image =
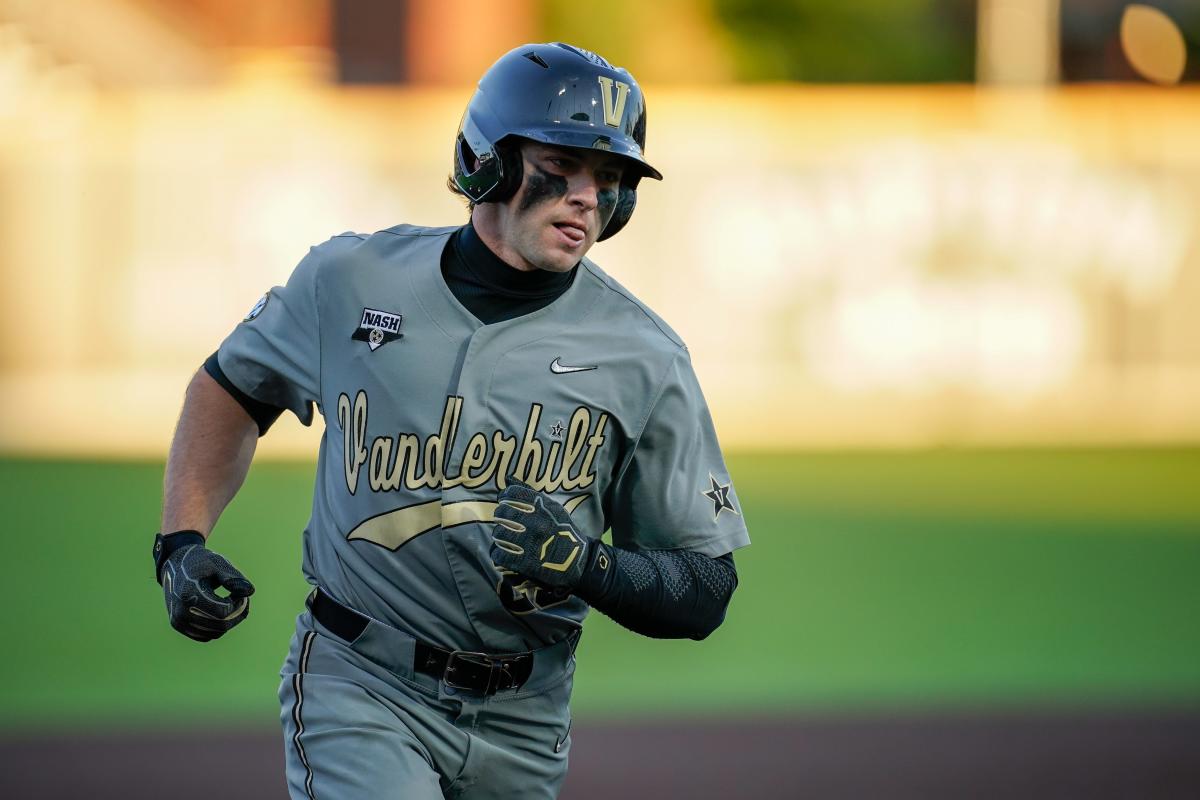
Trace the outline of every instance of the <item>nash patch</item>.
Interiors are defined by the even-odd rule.
[[[401,338],[400,326],[402,321],[402,315],[368,308],[364,308],[360,323],[356,331],[352,334],[352,339],[367,342],[372,352],[388,342]]]

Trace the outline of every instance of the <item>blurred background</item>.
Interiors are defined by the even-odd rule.
[[[580,649],[572,773],[563,796],[1127,797],[1200,796],[1200,85],[1200,3],[1189,0],[680,0],[581,4],[557,0],[0,0],[0,561],[9,567],[0,669],[0,795],[16,797],[159,797],[177,766],[200,753],[227,796],[283,797],[277,676],[306,588],[298,569],[318,435],[286,416],[263,441],[248,483],[217,527],[215,545],[257,583],[253,616],[232,635],[202,647],[169,630],[149,564],[165,455],[187,380],[267,287],[282,283],[309,246],[342,231],[466,222],[466,209],[444,188],[456,126],[478,76],[502,53],[524,42],[566,40],[631,69],[648,96],[648,156],[667,180],[643,186],[631,225],[590,255],[667,319],[689,344],[729,459],[755,545],[737,555],[741,582],[725,626],[704,643],[646,641],[593,616]],[[211,793],[203,779],[171,792]]]

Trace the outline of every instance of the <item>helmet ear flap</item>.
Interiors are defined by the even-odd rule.
[[[500,141],[483,153],[477,155],[464,134],[460,133],[456,144],[455,163],[455,181],[474,203],[503,202],[515,195],[523,180],[524,165],[519,146],[513,141]]]
[[[524,163],[518,143],[510,140],[497,143],[496,150],[500,163],[500,173],[499,180],[493,191],[488,193],[486,197],[481,198],[481,202],[503,202],[515,195],[522,183],[524,174]]]
[[[495,188],[500,177],[498,160],[495,156],[494,149],[483,142],[483,146],[476,150],[467,134],[465,119],[464,124],[456,139],[453,178],[460,190],[474,203],[482,202]]]
[[[619,232],[628,222],[632,215],[636,205],[637,195],[635,186],[623,181],[619,186],[617,202],[613,213],[596,241],[604,241]]]

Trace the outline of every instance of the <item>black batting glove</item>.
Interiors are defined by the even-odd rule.
[[[593,542],[577,530],[568,513],[560,503],[521,482],[510,479],[508,485],[499,495],[495,516],[496,524],[492,531],[493,541],[490,554],[494,564],[530,579],[543,586],[568,592],[575,588],[584,572]]]
[[[156,577],[163,588],[170,624],[176,630],[192,639],[205,642],[218,638],[245,619],[249,611],[249,598],[255,591],[254,586],[221,555],[206,549],[203,536],[195,531],[181,531],[165,535],[157,534],[154,546]],[[227,598],[215,594],[216,587],[224,587],[229,593]]]

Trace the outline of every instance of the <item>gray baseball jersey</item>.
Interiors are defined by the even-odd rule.
[[[488,557],[496,496],[512,475],[552,495],[568,509],[582,532],[596,538],[610,528],[615,546],[640,549],[691,549],[714,557],[749,544],[748,534],[687,349],[668,325],[586,258],[569,289],[546,308],[509,321],[484,325],[453,298],[440,273],[440,256],[453,229],[401,225],[372,235],[342,234],[310,250],[284,287],[274,287],[221,345],[218,360],[229,381],[258,401],[289,409],[310,425],[315,404],[327,421],[318,462],[311,519],[304,534],[303,570],[309,582],[373,618],[441,647],[500,652],[527,650],[560,640],[581,624],[588,610],[583,600],[551,596],[525,579],[498,570]]]

